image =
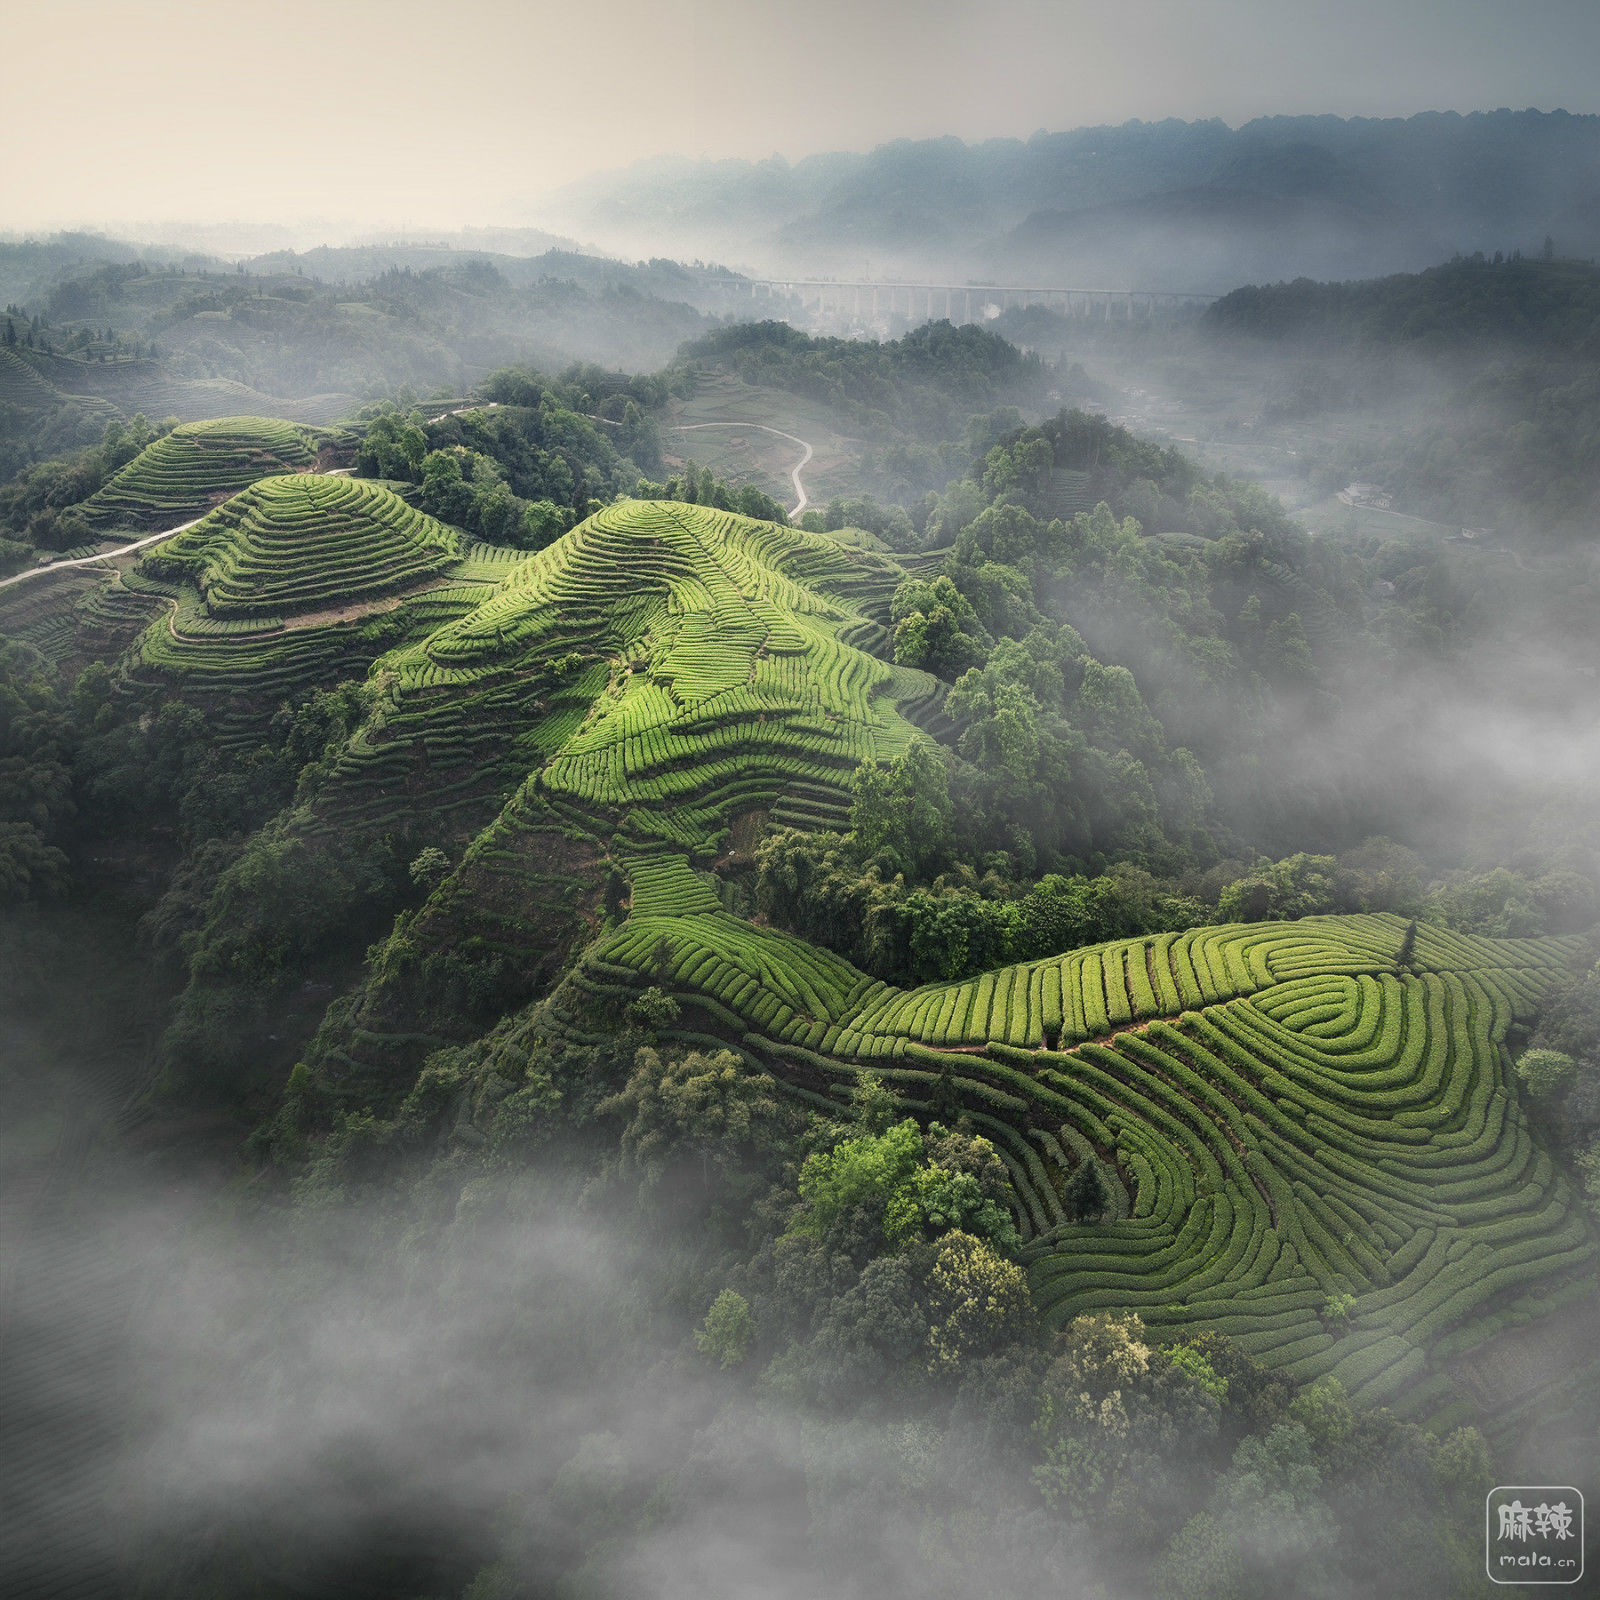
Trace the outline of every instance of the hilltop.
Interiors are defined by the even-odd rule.
[[[208,613],[217,619],[315,610],[319,605],[346,605],[413,584],[460,560],[461,545],[457,536],[380,485],[343,478],[303,474],[265,477],[145,558],[144,568],[152,577],[188,580],[200,593]]]
[[[194,516],[264,476],[311,467],[316,454],[311,431],[278,418],[228,417],[181,425],[148,445],[82,504],[82,514],[93,529],[154,531]]]

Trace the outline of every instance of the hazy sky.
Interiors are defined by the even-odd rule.
[[[8,61],[0,114],[0,229],[161,219],[449,225],[535,221],[537,195],[591,171],[662,153],[755,157],[867,146],[898,135],[1014,135],[1133,118],[1220,116],[1233,123],[1276,110],[1399,115],[1422,109],[1600,108],[1600,0],[897,0],[446,0],[50,0],[0,0]]]

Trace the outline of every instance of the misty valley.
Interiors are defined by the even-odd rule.
[[[1455,1600],[1534,1580],[1586,1593],[1584,1508],[1600,1487],[1600,117],[1581,110],[1149,120],[1008,138],[897,138],[860,153],[675,158],[688,133],[552,189],[536,212],[463,228],[269,223],[218,201],[137,226],[85,203],[0,220],[0,1585],[17,1599],[475,1600],[1039,1596],[1092,1600]]]

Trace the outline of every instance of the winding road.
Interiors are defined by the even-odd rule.
[[[813,457],[814,449],[810,443],[796,436],[765,424],[741,421],[709,421],[695,424],[666,425],[665,431],[691,431],[707,428],[733,428],[763,431],[800,446],[805,453],[789,473],[797,498],[796,503],[787,513],[792,518],[799,516],[807,507],[809,500],[800,475],[801,471]],[[614,427],[621,427],[619,422],[593,414],[585,414],[588,419]]]
[[[94,555],[34,567],[0,581],[0,589],[23,582],[30,578],[86,566],[102,564],[122,555],[137,551],[171,537],[195,525],[204,518],[195,518],[189,522]]]
[[[789,473],[797,498],[796,504],[788,512],[791,518],[798,517],[806,508],[809,502],[800,474],[814,455],[813,445],[799,437],[767,425],[751,422],[718,421],[693,424],[671,425],[668,431],[688,431],[707,428],[734,428],[763,431],[801,446],[804,452],[800,460]]]

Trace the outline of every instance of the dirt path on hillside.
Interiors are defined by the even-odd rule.
[[[790,508],[788,515],[792,518],[798,517],[807,507],[809,500],[801,478],[801,471],[811,460],[814,454],[813,445],[797,436],[767,425],[754,422],[726,421],[714,421],[691,424],[670,425],[668,431],[690,431],[707,428],[732,428],[763,431],[791,442],[801,447],[805,453],[789,473],[797,498],[795,505]]]
[[[354,620],[395,610],[407,602],[436,589],[452,587],[461,581],[446,576],[410,590],[362,601],[284,617],[281,621],[253,631],[234,633],[231,637],[244,640],[273,638],[292,631]],[[171,608],[168,618],[168,630],[172,638],[181,642],[192,642],[217,636],[182,633],[177,625],[178,601],[169,595],[162,597]],[[493,585],[483,584],[486,595],[492,591]]]
[[[31,568],[0,581],[0,590],[34,577],[84,567],[109,563],[126,554],[136,552],[161,541],[171,538],[204,520],[202,516],[175,527],[93,555]]]

